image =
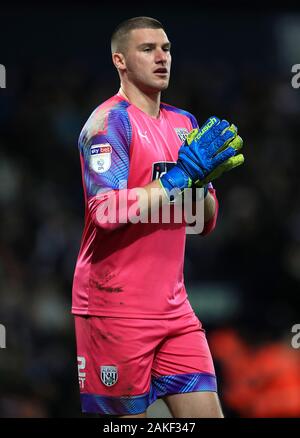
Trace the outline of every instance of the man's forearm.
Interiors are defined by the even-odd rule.
[[[117,191],[113,190],[96,196],[89,200],[89,210],[96,225],[108,230],[113,230],[129,222],[136,223],[137,218],[149,220],[162,206],[169,204],[169,199],[159,181],[156,180],[143,187]],[[214,197],[209,191],[204,201],[204,223],[208,222],[214,217],[216,209],[216,205]],[[193,215],[196,215],[195,204],[193,201]]]
[[[139,206],[141,214],[146,214],[146,211],[150,213],[152,209],[160,208],[163,204],[168,204],[169,202],[163,191],[158,179],[143,187],[143,189],[138,196]],[[214,196],[208,191],[207,195],[204,200],[204,222],[208,222],[214,217],[216,209],[216,204]]]
[[[137,223],[139,218],[149,218],[151,213],[159,209],[162,205],[170,203],[159,181],[156,180],[143,187],[129,189],[113,190],[102,192],[89,199],[88,204],[89,212],[94,223],[98,226],[109,231],[116,229],[128,223]]]
[[[169,203],[169,200],[166,195],[158,179],[141,188],[134,189],[137,191],[137,197],[141,216],[142,215],[149,213],[153,210],[159,209],[161,207]]]

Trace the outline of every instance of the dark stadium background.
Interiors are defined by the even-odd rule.
[[[118,76],[111,62],[109,42],[112,31],[119,22],[134,16],[147,15],[161,20],[172,43],[173,66],[170,85],[162,100],[192,112],[201,124],[212,114],[236,123],[244,140],[245,164],[215,182],[220,205],[218,224],[214,233],[204,239],[188,236],[185,266],[185,279],[193,306],[205,326],[217,368],[220,393],[225,415],[234,417],[279,416],[300,416],[300,349],[292,348],[292,326],[300,322],[300,206],[299,201],[300,123],[300,90],[291,86],[291,66],[300,62],[300,14],[296,9],[259,10],[230,7],[203,7],[185,3],[184,8],[152,3],[142,7],[119,4],[115,7],[79,3],[45,6],[15,4],[0,9],[0,64],[6,65],[7,89],[0,89],[0,320],[7,330],[7,349],[0,349],[0,417],[80,417],[73,321],[70,314],[72,277],[83,225],[83,199],[77,142],[81,127],[93,108],[119,90]]]

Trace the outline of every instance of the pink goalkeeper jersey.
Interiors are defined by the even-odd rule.
[[[118,197],[122,191],[127,196],[131,189],[145,186],[171,168],[177,160],[179,148],[189,131],[198,125],[196,120],[190,113],[165,104],[161,104],[159,118],[153,118],[125,99],[118,93],[95,109],[86,123],[80,135],[79,144],[85,199],[85,223],[81,244],[74,275],[72,313],[82,315],[93,315],[117,317],[152,318],[164,318],[188,313],[192,310],[188,300],[184,284],[183,271],[185,244],[185,225],[176,223],[167,224],[157,223],[119,223],[101,224],[97,221],[99,208],[112,192]],[[205,224],[204,234],[214,229],[217,213],[217,208],[215,216],[210,222]],[[120,190],[120,186],[125,180],[127,187]],[[214,196],[214,190],[210,187],[210,191]],[[126,217],[128,211],[121,213]]]

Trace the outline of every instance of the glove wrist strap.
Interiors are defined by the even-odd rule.
[[[166,173],[161,176],[160,181],[170,201],[173,201],[178,193],[181,193],[184,189],[192,186],[192,182],[190,178],[180,169],[176,165]]]

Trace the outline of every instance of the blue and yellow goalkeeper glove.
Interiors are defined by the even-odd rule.
[[[210,117],[202,127],[194,129],[189,133],[187,138],[183,145],[179,148],[178,159],[176,165],[160,178],[161,184],[166,191],[167,195],[171,199],[169,194],[170,190],[181,191],[194,185],[197,187],[205,187],[207,183],[219,177],[223,173],[243,163],[244,159],[242,154],[236,155],[237,151],[241,148],[243,143],[241,138],[237,134],[237,130],[235,126],[231,125],[225,120],[220,121],[217,117]]]
[[[229,146],[231,148],[235,149],[235,155],[229,158],[224,162],[218,166],[206,177],[203,180],[195,181],[195,187],[206,187],[209,182],[217,178],[223,174],[223,173],[228,171],[244,163],[244,158],[243,154],[236,154],[243,146],[243,141],[241,137],[237,135],[237,127],[233,124],[224,130],[230,131],[234,134],[234,138],[228,141],[218,150],[218,154]],[[193,135],[193,131],[189,134]]]

